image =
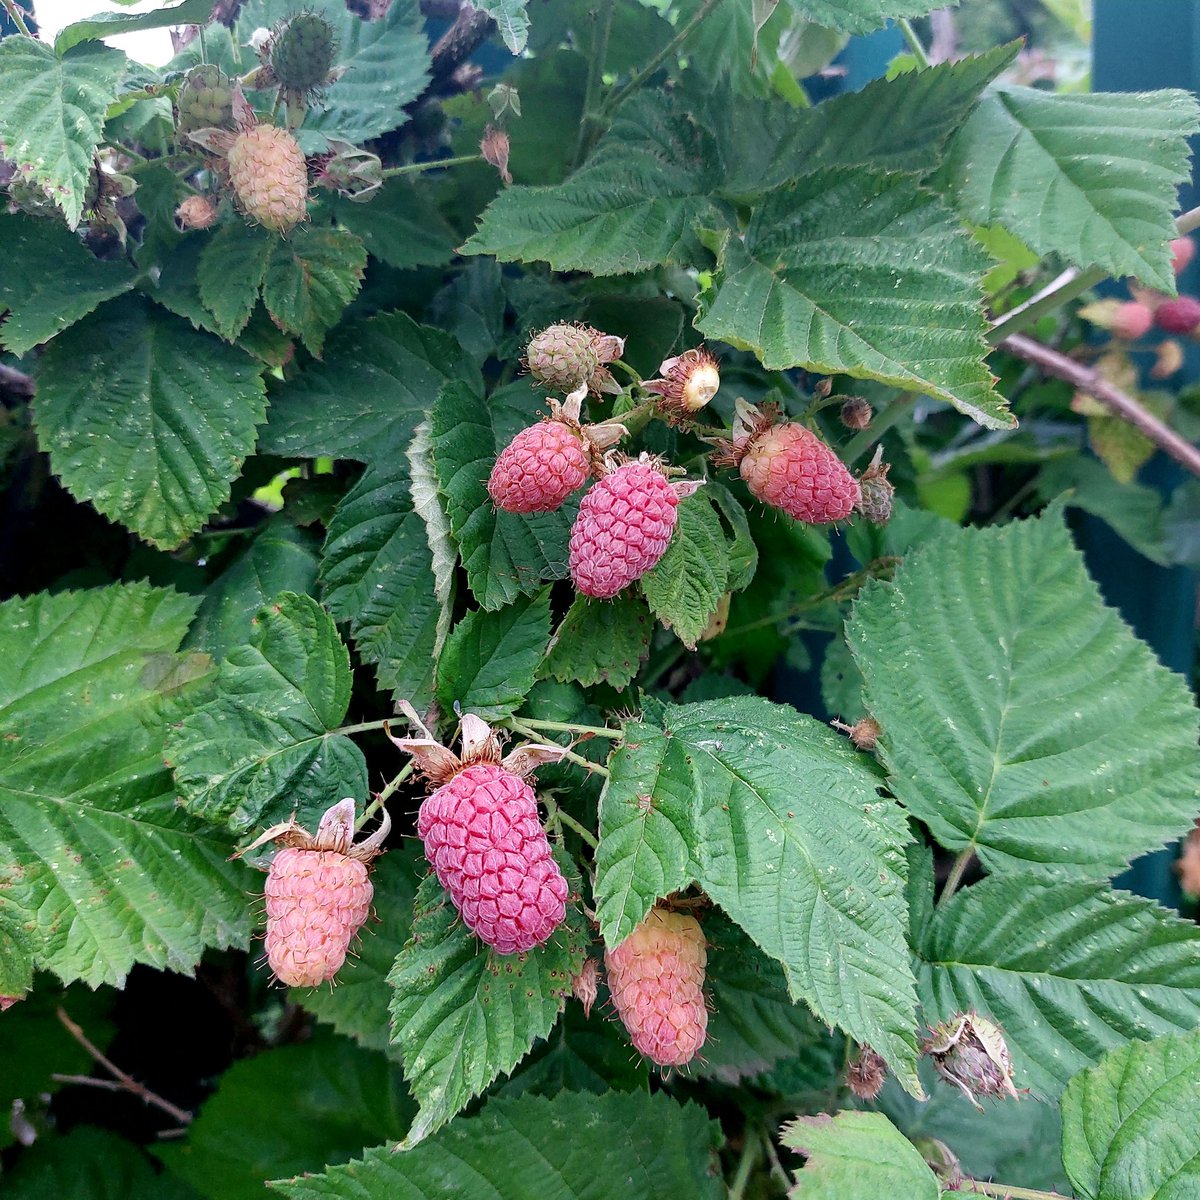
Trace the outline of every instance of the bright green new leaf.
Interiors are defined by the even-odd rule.
[[[768,954],[782,964],[791,998],[808,1002],[820,1017],[883,1053],[906,1087],[919,1091],[915,1073],[916,993],[904,939],[907,922],[904,845],[910,839],[903,814],[894,802],[878,797],[879,777],[847,742],[811,718],[757,697],[740,697],[668,708],[627,725],[625,743],[609,760],[610,775],[601,800],[595,891],[598,917],[606,945],[618,945],[660,897],[695,882]]]
[[[586,687],[605,682],[618,689],[623,689],[631,682],[649,652],[654,623],[645,600],[630,591],[609,601],[600,601],[578,594],[558,628],[540,673],[565,682],[576,682]]]
[[[988,260],[941,202],[907,176],[847,168],[817,172],[774,192],[755,210],[744,240],[724,234],[714,284],[704,295],[696,327],[705,335],[753,351],[770,370],[794,367],[873,379],[943,399],[988,428],[1006,428],[1015,423],[1002,398],[993,392],[984,354],[980,281]]]
[[[16,163],[24,174],[47,189],[62,208],[72,230],[78,225],[85,207],[97,147],[101,141],[106,112],[117,97],[119,86],[131,65],[123,53],[95,41],[74,46],[60,55],[42,42],[17,35],[0,42],[0,139],[6,158]]]
[[[569,903],[567,917],[547,942],[521,955],[500,955],[484,946],[466,927],[434,876],[429,875],[418,889],[412,939],[397,959],[388,981],[394,990],[392,1038],[404,1062],[405,1074],[421,1108],[404,1142],[413,1147],[447,1122],[500,1075],[510,1073],[538,1038],[547,1037],[571,991],[571,980],[581,966],[587,941],[582,913]]]
[[[22,264],[20,269],[0,272],[0,311],[9,310],[0,330],[0,342],[9,353],[19,356],[51,338],[108,299],[130,289],[136,276],[128,263],[97,260],[77,238],[55,221],[0,212],[0,244],[11,262]]]
[[[991,878],[960,892],[939,908],[918,946],[919,988],[925,1019],[931,1023],[972,1008],[993,1017],[1002,1027],[1012,1053],[1017,1086],[1029,1086],[1038,1095],[1054,1099],[1075,1072],[1096,1062],[1104,1052],[1133,1040],[1195,1028],[1200,1022],[1200,928],[1150,901],[1092,882],[1053,882],[1017,875]]]
[[[1197,716],[1188,690],[1101,600],[1059,514],[997,527],[948,531],[907,556],[891,584],[872,583],[860,594],[846,636],[865,679],[866,707],[884,728],[880,746],[894,795],[950,850],[974,849],[990,870],[1032,869],[1064,875],[1107,877],[1134,857],[1184,834],[1198,810]]]
[[[220,668],[213,697],[191,713],[169,733],[166,753],[187,810],[239,833],[287,819],[293,812],[310,831],[328,806],[347,796],[365,802],[367,787],[366,765],[361,752],[349,738],[334,732],[346,715],[352,684],[349,656],[331,617],[310,597],[284,592],[256,614],[248,643],[229,652]]]
[[[942,1193],[938,1180],[915,1147],[879,1112],[842,1111],[833,1116],[826,1114],[799,1118],[784,1127],[781,1138],[787,1147],[805,1155],[807,1160],[788,1196],[793,1200],[875,1200],[884,1195],[910,1200],[938,1200]]]
[[[143,299],[125,298],[109,303],[53,339],[42,358],[34,410],[40,445],[49,452],[52,467],[72,494],[161,549],[180,546],[227,498],[245,457],[253,450],[257,426],[264,420],[266,405],[258,364],[241,350],[227,345]]]
[[[512,604],[495,611],[469,610],[451,632],[438,661],[436,695],[444,713],[453,711],[456,705],[491,722],[510,716],[521,706],[532,687],[550,636],[549,588],[528,597],[520,596]]]
[[[414,509],[404,456],[398,454],[391,461],[369,468],[340,502],[328,527],[321,565],[322,595],[336,619],[348,623],[360,657],[374,665],[380,685],[423,709],[432,697],[433,661],[439,614],[425,525]]]
[[[1105,1055],[1097,1066],[1075,1076],[1063,1094],[1063,1161],[1079,1200],[1189,1200],[1200,1194],[1200,1127],[1194,1119],[1196,1099],[1200,1092],[1200,1032],[1164,1037],[1148,1042],[1136,1042]]]
[[[962,214],[977,225],[1002,224],[1041,255],[1054,253],[1080,266],[1096,265],[1116,276],[1131,275],[1145,284],[1174,294],[1176,286],[1167,242],[1175,236],[1174,215],[1178,188],[1190,175],[1187,137],[1200,129],[1200,109],[1191,93],[1173,89],[1143,94],[1059,93],[1004,84],[990,92],[950,145],[943,174],[944,185]]]
[[[175,654],[196,604],[193,599],[140,583],[10,600],[0,607],[0,899],[6,919],[20,924],[36,964],[66,980],[121,984],[135,962],[190,972],[206,946],[245,945],[248,937],[244,869],[227,864],[229,844],[201,828],[176,805],[170,775],[162,766],[164,732],[207,667],[206,658]]]

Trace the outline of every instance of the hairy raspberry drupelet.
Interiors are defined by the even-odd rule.
[[[295,138],[285,130],[264,124],[249,128],[235,138],[228,152],[228,166],[231,183],[241,209],[252,219],[277,232],[286,232],[305,219],[307,212],[307,193],[308,185],[306,161]]]

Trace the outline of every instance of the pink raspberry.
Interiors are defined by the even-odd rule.
[[[1170,241],[1170,247],[1172,254],[1174,274],[1178,275],[1190,265],[1195,253],[1195,243],[1191,237],[1180,237]]]
[[[1119,339],[1132,341],[1137,340],[1149,332],[1154,322],[1154,311],[1148,306],[1136,301],[1120,303],[1112,313],[1110,328],[1112,333]]]
[[[294,987],[314,987],[334,977],[343,965],[350,943],[369,916],[373,890],[366,864],[335,850],[284,848],[277,853],[271,865],[265,887],[267,923],[266,946],[269,965],[281,982]]]
[[[647,573],[664,555],[676,527],[678,499],[696,489],[696,484],[671,484],[664,470],[645,457],[618,466],[594,484],[584,496],[569,541],[569,569],[578,592],[606,600]]]
[[[860,486],[834,452],[820,438],[805,427],[791,422],[777,423],[778,411],[771,405],[760,411],[740,400],[735,403],[736,413],[733,442],[722,443],[716,461],[722,465],[735,463],[753,496],[797,519],[811,523],[830,523],[848,517],[861,498]]]
[[[551,853],[550,843],[539,820],[535,793],[521,777],[493,762],[480,762],[467,767],[425,799],[419,810],[417,829],[430,864],[473,934],[502,954],[521,953],[546,941],[564,918],[568,886]]]
[[[489,494],[497,507],[515,513],[547,512],[558,509],[570,494],[586,482],[591,472],[589,455],[580,433],[565,422],[550,419],[521,431],[498,457],[488,482]]]
[[[660,1066],[682,1066],[691,1060],[703,1045],[707,1030],[707,1013],[703,991],[707,955],[703,933],[696,918],[656,906],[620,945],[605,952],[605,964],[610,992],[618,1015],[631,1036],[634,1047]]]
[[[1187,335],[1193,333],[1200,325],[1200,300],[1190,296],[1182,295],[1176,298],[1163,301],[1155,311],[1155,323],[1164,331],[1174,334]]]

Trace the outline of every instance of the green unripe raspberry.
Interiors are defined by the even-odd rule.
[[[324,87],[333,66],[336,51],[334,31],[327,21],[313,13],[302,12],[293,16],[279,27],[272,37],[269,47],[268,64],[272,74],[286,91],[294,93],[306,93]]]
[[[229,79],[215,64],[203,64],[191,69],[185,77],[178,96],[176,125],[178,133],[183,134],[206,128],[233,128],[232,87]]]

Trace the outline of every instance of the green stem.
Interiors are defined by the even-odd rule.
[[[412,174],[417,174],[436,169],[484,161],[482,155],[476,154],[447,158],[429,162],[415,163],[383,169],[382,174],[385,179]]]
[[[589,726],[563,722],[540,720],[522,716],[521,723],[535,730],[543,730],[576,734],[580,736],[597,736],[619,741],[623,739],[624,735],[623,731],[607,727]]]
[[[411,775],[415,767],[415,762],[410,761],[384,788],[366,808],[355,824],[355,831],[360,830],[375,814]]]
[[[874,417],[868,427],[856,434],[840,449],[840,456],[845,464],[849,464],[853,462],[879,441],[883,433],[897,424],[912,411],[911,404],[913,393],[905,392]]]
[[[108,143],[126,156],[138,163],[145,164],[149,162],[146,156],[120,142],[114,140]]]
[[[635,368],[620,358],[606,365],[610,367],[620,368],[630,376],[635,383],[642,383],[642,378]]]
[[[898,18],[897,23],[913,55],[921,68],[928,68],[931,64],[925,48],[909,20],[905,18]]]
[[[959,854],[953,864],[938,902],[939,905],[946,903],[955,893],[960,885],[964,874],[974,857],[974,847],[968,847]]]
[[[599,774],[608,779],[610,772],[604,767],[594,763],[581,756],[576,754],[569,750],[560,746],[562,757],[577,764],[590,772]],[[508,719],[508,728],[534,738],[539,736],[536,730],[513,718]]]
[[[602,82],[613,18],[614,0],[606,0],[596,18],[596,27],[592,53],[590,57],[583,105],[573,161],[577,167],[590,147],[592,128],[599,123],[599,115],[596,110],[600,86]]]
[[[964,1196],[973,1193],[997,1197],[1003,1200],[1062,1200],[1061,1194],[985,1181],[971,1180],[963,1183],[970,1183],[970,1191],[963,1191]]]
[[[328,736],[350,734],[381,729],[386,725],[393,723],[397,719],[394,717],[339,727],[329,732]]]
[[[680,29],[672,39],[646,65],[627,81],[625,85],[610,94],[602,106],[598,115],[601,119],[614,111],[632,91],[636,90],[648,78],[673,54],[681,47],[712,11],[723,0],[705,0],[690,21]]]
[[[17,28],[20,33],[27,37],[34,37],[25,21],[21,12],[14,0],[0,0],[13,23]]]
[[[730,1185],[728,1196],[729,1200],[742,1200],[751,1175],[756,1164],[761,1146],[761,1140],[749,1130],[745,1131],[743,1148],[734,1178]]]
[[[549,793],[545,793],[541,797],[553,819],[573,830],[594,852],[598,846],[597,838],[584,826],[565,811]]]

